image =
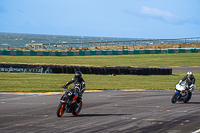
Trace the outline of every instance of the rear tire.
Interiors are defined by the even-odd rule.
[[[190,100],[192,96],[192,92],[189,92],[188,101]]]
[[[56,112],[57,116],[57,117],[61,117],[64,113],[65,109],[65,105],[67,104],[60,102],[57,109],[57,114]]]
[[[174,93],[171,100],[172,103],[176,103],[178,99],[177,100],[178,94]]]
[[[74,116],[77,116],[80,112],[82,108],[82,103],[83,105],[82,101],[78,104],[80,104],[79,107],[78,111],[77,109],[76,111],[77,107],[75,107],[72,113]]]

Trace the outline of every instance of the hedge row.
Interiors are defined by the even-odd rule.
[[[93,74],[108,75],[112,74],[121,75],[131,74],[132,75],[171,75],[172,73],[172,68],[165,68],[139,67],[94,67],[76,66],[68,66],[50,65],[37,65],[19,64],[0,64],[0,68],[11,68],[9,67],[16,68],[34,68],[41,67],[43,68],[43,72],[49,68],[50,68],[52,73],[65,73],[72,74],[76,72],[76,71],[80,71],[84,74]]]

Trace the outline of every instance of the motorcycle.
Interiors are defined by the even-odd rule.
[[[57,108],[57,117],[59,117],[63,116],[64,112],[71,113],[75,116],[77,116],[80,112],[82,108],[82,104],[83,104],[81,100],[78,104],[77,99],[78,101],[77,97],[78,99],[78,90],[73,88],[63,88],[68,90],[64,90],[60,99],[60,102]]]
[[[192,94],[192,92],[190,91],[186,82],[182,82],[181,84],[177,83],[175,88],[175,92],[172,97],[171,101],[172,103],[176,103],[178,101],[179,102],[183,101],[184,103],[188,103],[191,98]]]

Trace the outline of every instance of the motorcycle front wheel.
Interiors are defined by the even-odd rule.
[[[176,103],[178,99],[178,94],[174,93],[171,100],[172,103]]]
[[[82,108],[82,102],[80,102],[78,107],[76,103],[76,106],[73,111],[72,114],[75,116],[77,116],[80,112]]]
[[[57,116],[57,117],[61,117],[64,113],[65,109],[65,105],[67,104],[60,102],[57,108],[57,114],[56,112]]]

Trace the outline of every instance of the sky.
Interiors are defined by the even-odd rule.
[[[37,34],[58,35],[81,36],[104,37],[135,38],[166,39],[172,38],[200,37],[200,0],[0,0],[0,32],[9,33],[20,33]]]

